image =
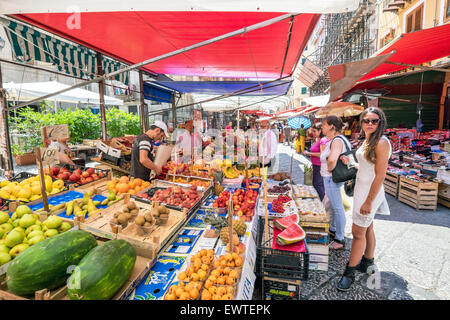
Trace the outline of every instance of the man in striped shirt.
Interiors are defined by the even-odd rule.
[[[158,175],[162,172],[162,167],[153,163],[154,159],[153,149],[154,149],[153,143],[161,140],[164,136],[168,138],[168,132],[167,125],[161,121],[155,121],[148,131],[136,137],[133,142],[132,148],[131,169],[130,173],[132,177],[142,179],[146,181],[150,180],[150,174],[152,169]]]

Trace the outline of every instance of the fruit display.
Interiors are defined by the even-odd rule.
[[[149,187],[150,186],[150,182],[142,180],[143,179],[124,176],[119,177],[121,178],[115,178],[106,184],[107,189],[112,190],[116,196],[120,196],[124,194],[128,194],[133,195]]]
[[[296,243],[302,241],[306,236],[306,234],[304,230],[297,223],[293,223],[288,227],[280,233],[278,235],[276,239],[277,244],[282,245],[288,245]]]
[[[33,294],[39,290],[46,289],[50,290],[65,284],[67,279],[70,275],[67,271],[69,267],[76,266],[88,252],[97,246],[97,242],[93,236],[87,232],[79,230],[72,230],[46,239],[32,246],[23,252],[12,261],[8,268],[6,276],[6,282],[9,290],[16,295],[24,296]]]
[[[197,186],[192,186],[188,190],[187,188],[175,187],[171,187],[164,189],[158,189],[151,198],[147,193],[140,193],[136,195],[136,196],[153,201],[162,203],[178,207],[190,209],[200,200],[202,195],[197,192]]]
[[[244,191],[244,189],[238,189],[233,193],[232,198],[233,205],[234,209],[234,214],[242,218],[242,220],[251,221],[255,211],[256,201],[257,203],[258,191],[251,189]]]
[[[130,276],[136,261],[136,251],[129,243],[123,240],[110,240],[90,250],[80,261],[67,281],[68,285],[68,294],[71,300],[107,300],[112,298]]]
[[[40,182],[40,176],[39,175],[32,177],[28,178],[20,182],[14,181],[5,180],[0,183],[0,198],[8,200],[18,200],[24,202],[29,202],[40,199],[42,198],[42,194]],[[51,195],[59,193],[65,189],[64,181],[60,179],[54,181],[50,176],[46,175],[44,177],[45,183],[45,187],[47,195]]]
[[[208,181],[197,179],[191,179],[189,182],[190,185],[206,188],[208,188],[210,186],[210,182]]]
[[[106,173],[97,169],[91,168],[87,168],[83,169],[79,168],[72,170],[72,171],[65,167],[60,167],[55,166],[50,168],[50,173],[47,168],[44,168],[44,173],[50,176],[55,179],[62,180],[66,183],[76,183],[82,185],[104,178],[106,175]]]
[[[173,284],[169,289],[165,296],[165,300],[194,300],[198,299],[199,295],[207,276],[212,268],[213,263],[215,258],[213,249],[202,249],[190,258],[190,263],[186,270],[178,274],[178,284]]]
[[[281,186],[280,185],[276,185],[266,190],[271,194],[284,194],[290,191],[291,189],[289,185],[285,185]]]
[[[276,181],[283,181],[290,178],[288,174],[283,172],[281,173],[276,173],[267,177],[270,179],[272,179]]]
[[[278,198],[274,199],[272,202],[272,211],[279,213],[285,213],[284,204],[292,200],[289,196],[285,195],[279,195]]]
[[[222,191],[218,196],[218,197],[213,204],[213,207],[216,208],[224,208],[228,207],[228,203],[231,195],[230,192],[225,190],[226,191]]]
[[[227,167],[223,170],[224,176],[228,179],[235,179],[239,177],[242,173],[242,172],[238,170],[234,167]]]
[[[216,183],[214,187],[214,194],[217,196],[219,196],[224,190],[223,186],[221,184],[217,183]]]
[[[48,238],[70,230],[72,227],[68,222],[64,222],[59,216],[49,216],[45,221],[41,222],[38,214],[32,212],[28,206],[20,204],[10,218],[6,212],[0,211],[0,266],[15,258],[24,251],[30,247]]]
[[[293,224],[297,224],[300,222],[299,215],[297,214],[293,214],[284,218],[274,219],[274,226],[281,231],[285,230],[287,228],[291,225]]]

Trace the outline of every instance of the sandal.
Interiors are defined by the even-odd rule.
[[[334,239],[336,235],[336,231],[332,231],[330,230],[328,231],[329,237],[330,239]]]
[[[340,241],[340,240],[335,239],[329,244],[329,248],[335,250],[345,250],[345,243],[344,241]],[[343,245],[340,247],[335,247],[335,243],[338,244]]]

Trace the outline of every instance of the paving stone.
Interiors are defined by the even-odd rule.
[[[407,290],[397,288],[393,288],[395,289],[389,294],[388,299],[389,300],[414,300],[414,298],[409,294],[408,294]]]
[[[336,276],[336,272],[330,269],[327,271],[309,270],[309,276],[307,280],[303,280],[301,286],[301,299],[307,300],[310,295],[316,290],[320,290],[321,286],[328,282],[332,278]]]
[[[376,293],[369,290],[357,283],[353,284],[351,289],[347,292],[342,292],[336,289],[337,284],[340,278],[341,277],[334,277],[325,285],[319,290],[318,290],[307,299],[312,300],[380,300],[384,297]]]

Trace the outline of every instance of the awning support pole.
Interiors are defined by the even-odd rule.
[[[5,169],[7,178],[11,178],[13,176],[14,172],[12,157],[10,139],[9,131],[8,116],[9,112],[7,108],[6,89],[3,88],[2,74],[1,63],[0,66],[0,168]]]
[[[91,83],[98,82],[112,77],[117,75],[161,60],[210,44],[242,34],[271,25],[297,15],[300,13],[288,13],[247,27],[241,28],[235,31],[203,41],[199,43],[165,54],[144,61],[115,71],[104,75],[101,75],[95,78],[53,93],[45,95],[29,101],[24,102],[13,108],[8,109],[10,110],[23,107],[48,98],[75,88],[83,87]]]
[[[448,84],[448,83],[450,80],[450,73],[446,73],[441,96],[440,100],[439,109],[438,125],[438,129],[441,130],[443,129],[444,122],[445,104],[445,100],[447,96]]]
[[[148,124],[148,111],[147,107],[145,103],[144,88],[143,74],[142,70],[139,70],[139,75],[140,95],[140,107],[141,127],[142,133],[145,133],[148,129],[147,122]]]
[[[100,109],[101,121],[102,136],[102,140],[107,140],[106,116],[105,107],[104,94],[105,92],[104,79],[101,79],[98,84],[99,84]],[[102,74],[103,76],[102,58],[102,54],[101,53],[97,53],[97,74],[101,76]]]
[[[175,98],[175,94],[173,92],[172,97],[172,113],[173,129],[175,130],[177,123],[177,119]]]

